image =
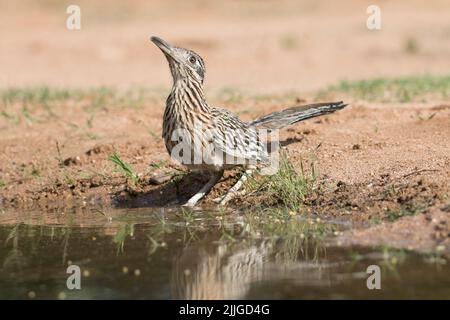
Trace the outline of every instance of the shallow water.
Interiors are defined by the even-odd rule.
[[[105,210],[83,210],[64,212],[12,212],[0,213],[0,299],[108,299],[261,299],[368,298],[450,298],[450,265],[441,257],[383,248],[350,248],[337,246],[326,237],[316,237],[315,233],[307,232],[295,235],[275,228],[272,233],[256,231],[239,215],[233,214],[228,218],[223,213],[201,212],[181,213],[175,210],[133,209]],[[368,290],[366,283],[368,275],[365,271],[369,265],[378,265],[381,270],[381,290]],[[81,289],[68,290],[66,282],[69,276],[66,269],[70,265],[80,266],[81,275]],[[333,224],[331,230],[337,230],[343,227]]]

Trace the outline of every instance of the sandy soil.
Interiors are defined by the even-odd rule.
[[[383,1],[383,30],[371,32],[365,28],[365,9],[370,2],[350,1],[336,7],[317,1],[294,2],[246,2],[239,8],[236,3],[212,3],[203,1],[183,5],[138,1],[131,5],[120,4],[107,6],[82,3],[83,22],[82,31],[70,32],[65,29],[65,7],[50,1],[39,4],[3,2],[0,23],[0,83],[2,87],[40,85],[83,87],[110,85],[121,87],[141,85],[169,91],[170,78],[166,63],[158,51],[147,42],[150,34],[160,35],[182,46],[188,46],[204,56],[207,64],[207,91],[212,97],[224,87],[234,87],[250,94],[285,93],[295,89],[298,94],[284,105],[274,102],[245,100],[225,106],[249,119],[296,103],[296,99],[307,102],[313,99],[312,91],[339,80],[427,73],[440,74],[450,71],[450,26],[447,1],[435,1],[429,4],[418,1]],[[388,244],[407,248],[450,251],[449,181],[450,171],[450,103],[441,101],[429,101],[425,103],[389,104],[369,103],[348,98],[351,105],[345,110],[323,119],[309,121],[283,131],[281,138],[296,141],[287,147],[291,159],[298,168],[301,161],[315,160],[323,190],[308,198],[307,207],[313,213],[350,220],[359,227],[344,234],[340,243]],[[146,102],[138,109],[104,107],[92,116],[81,103],[70,101],[54,111],[56,119],[43,119],[44,110],[36,110],[35,121],[24,120],[17,124],[0,117],[0,178],[6,184],[0,190],[0,205],[4,208],[49,208],[75,206],[161,206],[187,197],[200,187],[204,177],[190,177],[174,183],[155,184],[154,177],[162,173],[176,173],[179,168],[171,163],[160,137],[164,98],[157,102]],[[106,158],[115,150],[141,174],[137,186],[129,185]],[[224,179],[207,198],[206,205],[230,184],[232,179]],[[408,53],[404,46],[411,38],[417,46],[417,53]],[[398,212],[416,212],[414,216],[398,217]],[[148,165],[167,161],[159,170]]]

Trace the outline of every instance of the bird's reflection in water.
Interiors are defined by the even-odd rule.
[[[297,238],[285,240],[262,240],[252,243],[210,244],[191,246],[184,249],[174,262],[171,282],[172,296],[176,299],[242,299],[246,297],[252,285],[266,281],[293,279],[298,282],[304,282],[319,281],[327,284],[330,280],[328,264],[321,262],[326,256],[326,250],[316,243],[311,244],[306,240]]]

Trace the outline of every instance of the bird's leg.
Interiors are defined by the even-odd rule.
[[[235,196],[239,190],[247,180],[253,173],[253,169],[247,169],[233,187],[230,188],[222,198],[219,198],[219,205],[223,206],[224,205]]]
[[[219,170],[221,171],[214,172],[212,176],[208,182],[194,195],[182,206],[194,207],[200,199],[202,199],[214,186],[221,178],[223,174],[224,170]]]

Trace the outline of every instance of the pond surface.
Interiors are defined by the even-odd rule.
[[[287,229],[260,230],[241,215],[210,212],[182,212],[166,209],[110,209],[106,211],[86,209],[66,212],[0,212],[0,299],[270,299],[361,298],[366,299],[383,298],[450,298],[450,267],[448,261],[441,257],[383,248],[358,248],[339,247],[329,238],[343,228],[339,223],[321,223],[320,228],[330,231],[324,235],[310,230],[319,231],[319,223],[305,219],[295,223],[306,224],[305,232],[293,233]],[[368,265],[379,265],[381,272],[381,290],[369,290],[366,283],[369,276],[366,271]],[[69,265],[78,265],[81,274],[80,289],[69,290],[67,284]]]

